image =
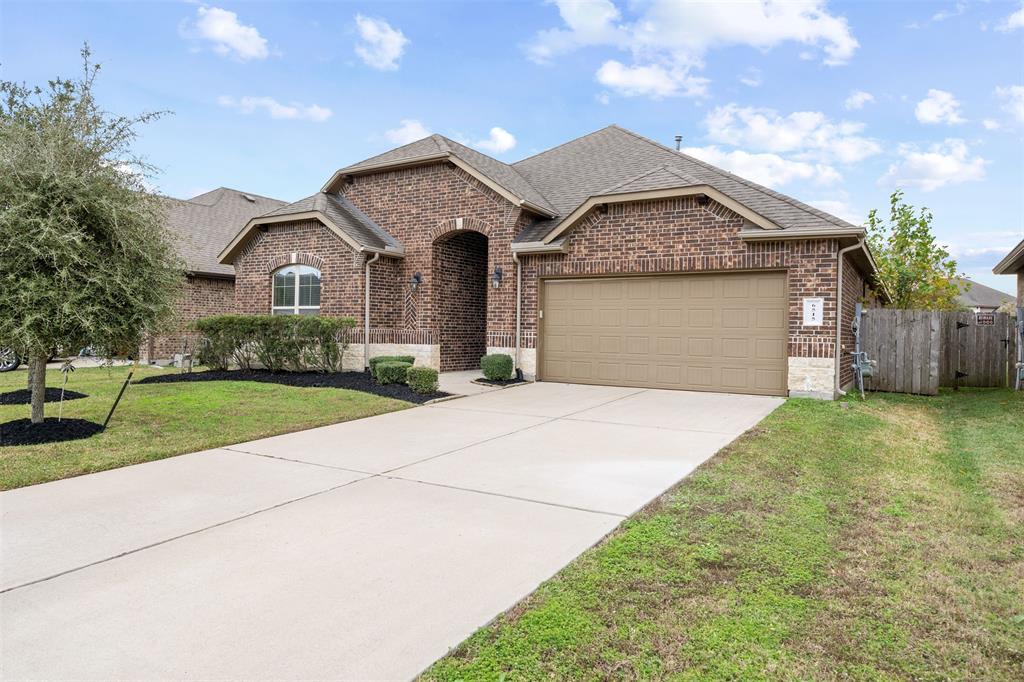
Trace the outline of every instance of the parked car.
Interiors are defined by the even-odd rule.
[[[15,352],[13,348],[0,346],[0,372],[7,372],[15,370],[21,363],[21,360]]]

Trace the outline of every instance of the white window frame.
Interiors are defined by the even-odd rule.
[[[305,311],[316,311],[318,315],[321,305],[311,306],[299,306],[300,292],[300,275],[305,274],[316,273],[320,279],[321,293],[322,295],[322,271],[311,266],[292,263],[275,270],[270,274],[271,284],[271,314],[287,314],[298,315]],[[293,305],[287,306],[274,306],[276,276],[282,271],[290,268],[296,268],[293,274],[294,282],[294,294]]]

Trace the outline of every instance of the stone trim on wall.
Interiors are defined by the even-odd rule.
[[[835,367],[833,358],[796,357],[790,356],[788,360],[788,389],[791,397],[805,397],[828,400],[834,399],[834,378]]]
[[[271,273],[284,266],[292,264],[306,265],[322,271],[324,262],[321,257],[313,254],[302,252],[291,252],[293,253],[278,255],[268,260],[267,267],[267,273]]]
[[[491,224],[473,217],[457,217],[440,221],[430,232],[430,238],[431,242],[454,232],[470,231],[477,232],[489,237],[491,233]]]

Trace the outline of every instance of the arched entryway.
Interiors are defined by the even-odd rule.
[[[434,326],[440,348],[440,371],[451,371],[477,369],[482,355],[486,353],[486,330],[488,283],[488,238],[482,233],[470,230],[460,230],[442,235],[434,242],[432,258]]]

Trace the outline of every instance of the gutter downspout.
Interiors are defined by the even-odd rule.
[[[380,252],[376,252],[373,257],[366,260],[365,265],[365,274],[364,283],[365,287],[364,300],[364,370],[369,369],[369,350],[370,316],[370,265],[376,262],[380,257]]]
[[[521,349],[521,300],[522,278],[522,265],[517,253],[513,250],[512,255],[513,261],[516,265],[516,306],[515,329],[515,369],[521,371],[520,361]]]
[[[842,365],[841,350],[842,316],[843,282],[844,257],[847,253],[864,247],[865,241],[862,237],[857,243],[839,250],[837,256],[837,308],[836,331],[834,391],[836,398],[847,394],[841,388],[841,369]]]

